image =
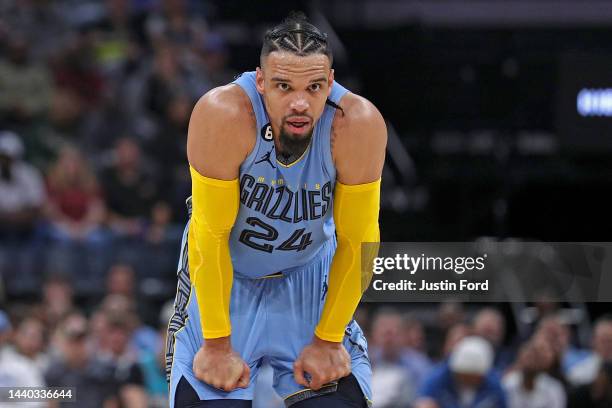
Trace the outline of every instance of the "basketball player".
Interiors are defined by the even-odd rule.
[[[352,315],[372,275],[361,271],[361,242],[379,242],[378,222],[380,183],[387,137],[383,118],[372,104],[335,83],[328,37],[297,13],[265,34],[258,70],[244,73],[231,84],[211,90],[195,106],[189,125],[188,156],[192,178],[191,218],[184,236],[178,275],[178,291],[168,333],[167,363],[171,407],[251,407],[255,378],[262,363],[269,363],[274,371],[274,388],[290,407],[365,407],[371,405],[370,379],[371,371],[365,338]]]

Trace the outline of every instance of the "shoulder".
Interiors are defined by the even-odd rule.
[[[376,107],[368,100],[358,95],[348,92],[341,100],[339,105],[342,109],[336,110],[331,132],[331,145],[332,155],[337,172],[339,181],[345,184],[359,184],[373,181],[380,178],[384,162],[387,138],[387,131],[384,119]]]
[[[340,105],[342,109],[336,112],[332,126],[337,137],[340,138],[352,136],[356,134],[365,137],[370,137],[380,139],[380,141],[386,140],[386,126],[383,116],[373,103],[363,97],[353,93],[349,92],[340,100]],[[377,131],[371,134],[370,130]]]
[[[256,120],[250,100],[244,91],[238,85],[231,84],[213,89],[200,98],[193,110],[189,124],[187,150],[189,162],[201,173],[210,177],[223,178],[237,176],[237,170],[239,166],[246,158],[255,145],[256,139]]]
[[[485,379],[485,383],[488,387],[489,389],[493,390],[498,393],[504,393],[504,388],[503,390],[502,382],[498,375],[492,372],[490,372],[486,375]]]
[[[237,84],[229,84],[211,90],[201,97],[195,105],[192,115],[192,119],[203,116],[213,122],[223,122],[227,120],[236,120],[241,124],[247,124],[251,121],[255,124],[255,116],[248,96]],[[212,114],[216,116],[208,116]],[[223,123],[227,125],[231,123]]]
[[[446,362],[442,362],[434,366],[425,380],[426,386],[435,387],[441,386],[449,381],[450,377],[450,370]]]

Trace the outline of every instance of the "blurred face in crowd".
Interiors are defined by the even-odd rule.
[[[388,359],[393,359],[398,357],[402,343],[400,330],[402,322],[402,317],[398,314],[385,313],[376,316],[372,326],[372,341],[374,345],[380,348],[383,354],[383,358]]]
[[[425,348],[425,336],[422,324],[418,320],[414,319],[410,319],[404,322],[403,329],[404,345],[410,348],[423,351]]]
[[[60,313],[69,309],[72,304],[72,289],[68,282],[60,280],[53,280],[46,283],[43,288],[43,294],[45,306],[48,310],[47,311],[51,313]]]
[[[454,373],[454,377],[457,384],[459,388],[463,388],[474,389],[478,388],[482,382],[485,376],[478,374],[458,373]]]
[[[462,305],[458,303],[452,302],[449,302],[440,304],[437,317],[439,326],[444,329],[449,328],[464,321],[464,313]]]
[[[519,354],[518,359],[519,365],[524,372],[528,374],[536,374],[540,372],[548,370],[552,364],[553,360],[553,356],[551,351],[543,341],[539,340],[532,340],[523,346]]]
[[[263,95],[267,112],[270,118],[274,135],[278,135],[282,146],[303,146],[309,143],[316,122],[320,117],[324,109],[327,98],[330,94],[334,76],[329,59],[325,54],[315,54],[303,56],[299,56],[289,52],[279,51],[273,51],[262,59],[262,66],[257,68],[256,82],[259,93]]]
[[[87,345],[88,333],[88,321],[81,315],[75,314],[68,317],[61,326],[60,330],[61,348],[63,356],[67,364],[72,367],[80,367],[86,364],[89,359],[89,350]]]
[[[555,359],[559,356],[549,342],[544,336],[536,336],[531,342],[532,346],[534,350],[534,354],[537,356],[537,360],[540,365],[541,370],[547,371],[554,365]]]
[[[119,141],[116,146],[115,151],[117,162],[118,167],[122,168],[126,168],[137,167],[140,162],[140,154],[141,154],[139,146],[132,140],[128,138],[124,138]]]
[[[542,320],[539,326],[537,335],[543,336],[548,342],[557,354],[562,354],[569,345],[569,341],[570,333],[568,327],[555,317],[550,317]]]
[[[135,276],[134,270],[129,265],[121,264],[117,264],[110,269],[107,281],[107,292],[110,294],[118,294],[126,296],[132,296],[134,292]]]
[[[81,180],[83,173],[86,169],[84,159],[80,152],[76,149],[72,147],[67,147],[62,149],[59,156],[57,165],[59,171],[66,180],[75,181]]]
[[[473,326],[474,334],[482,337],[486,339],[494,346],[499,346],[503,341],[505,333],[503,318],[500,314],[492,310],[484,310],[476,316]]]
[[[44,342],[44,326],[40,320],[31,318],[27,318],[19,325],[15,333],[14,342],[17,349],[24,355],[32,358],[42,351],[45,345]]]
[[[107,331],[109,352],[110,350],[114,355],[118,356],[122,354],[126,351],[129,342],[130,336],[130,331],[128,325],[122,322],[118,323],[111,322],[108,326]]]
[[[450,355],[456,344],[458,343],[464,338],[470,334],[470,329],[466,324],[460,323],[454,325],[448,330],[443,349],[444,356]]]
[[[594,331],[593,342],[593,348],[596,353],[605,361],[612,361],[612,322],[608,321],[603,321],[596,326]]]

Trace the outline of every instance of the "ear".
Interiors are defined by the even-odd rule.
[[[256,88],[259,93],[263,95],[264,91],[264,77],[262,69],[258,66],[256,69]]]
[[[330,69],[330,72],[328,78],[328,85],[329,83],[328,89],[328,93],[327,97],[329,97],[330,96],[334,80],[334,69]]]

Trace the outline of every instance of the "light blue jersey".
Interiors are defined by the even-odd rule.
[[[255,278],[275,273],[308,263],[334,234],[335,228],[332,216],[333,195],[336,173],[331,154],[330,143],[331,126],[336,111],[334,107],[327,105],[315,126],[311,142],[304,154],[294,163],[285,165],[276,160],[276,152],[269,120],[262,97],[256,89],[255,72],[245,72],[235,82],[248,94],[256,117],[258,133],[254,149],[240,167],[240,209],[230,237],[230,247],[234,272],[241,276]],[[347,90],[335,81],[329,99],[337,104]]]
[[[293,374],[293,364],[305,346],[310,343],[326,299],[328,275],[336,246],[332,206],[336,173],[332,160],[330,146],[331,125],[337,109],[328,105],[316,124],[310,145],[302,157],[287,167],[276,160],[273,138],[263,100],[255,88],[255,72],[246,72],[235,81],[249,95],[257,120],[257,141],[252,152],[240,167],[240,208],[230,239],[234,276],[230,298],[231,344],[249,366],[251,375],[249,387],[227,392],[217,389],[197,379],[192,371],[193,359],[203,342],[197,294],[191,281],[188,258],[188,225],[185,229],[177,274],[178,282],[173,314],[168,327],[166,358],[170,408],[179,408],[176,397],[191,392],[200,400],[235,399],[252,400],[259,369],[265,362],[271,366],[274,374],[273,387],[289,407],[302,400],[333,392],[337,384],[327,385],[319,391],[310,390],[296,383]],[[356,379],[368,404],[371,398],[371,369],[365,336],[354,320],[346,328],[343,344],[351,357],[352,373]],[[347,90],[334,82],[329,100],[338,103]]]

